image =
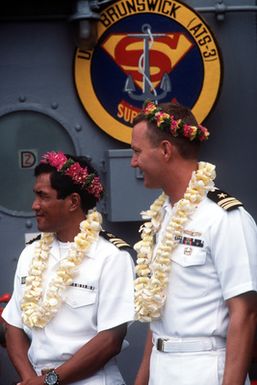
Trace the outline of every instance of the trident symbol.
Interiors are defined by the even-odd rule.
[[[124,91],[128,93],[131,98],[135,100],[144,100],[148,99],[153,100],[157,103],[158,100],[165,98],[166,94],[171,91],[171,85],[170,80],[167,73],[163,75],[160,86],[162,93],[158,95],[151,81],[150,74],[150,64],[149,53],[154,41],[154,37],[166,36],[163,34],[151,34],[151,25],[147,24],[142,25],[142,30],[143,34],[129,34],[128,37],[141,37],[144,41],[144,46],[143,53],[140,58],[138,63],[139,71],[143,77],[143,94],[135,94],[135,87],[131,74],[127,77],[124,88]]]

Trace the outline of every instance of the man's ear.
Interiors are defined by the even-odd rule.
[[[174,147],[172,143],[171,142],[167,140],[163,140],[160,144],[163,156],[165,161],[169,161],[172,156],[174,151]]]
[[[69,195],[70,203],[70,211],[74,211],[81,207],[81,198],[79,194],[75,192]]]

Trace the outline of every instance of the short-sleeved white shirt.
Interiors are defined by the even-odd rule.
[[[100,236],[97,241],[93,244],[79,267],[72,284],[63,293],[63,304],[55,316],[43,329],[35,328],[31,329],[22,323],[20,305],[23,296],[25,285],[25,278],[28,274],[28,270],[35,250],[35,242],[24,249],[19,260],[15,276],[14,291],[11,299],[5,308],[2,316],[8,323],[19,328],[23,328],[32,341],[28,353],[30,361],[38,373],[44,368],[58,366],[68,359],[99,332],[133,320],[134,316],[134,304],[133,281],[134,275],[132,259],[127,251],[121,250]],[[120,385],[124,383],[113,359],[102,370],[88,380],[78,381],[76,385],[89,384],[99,385],[103,383]],[[62,244],[55,240],[51,249],[45,283],[49,282],[60,260],[67,255],[67,244]]]
[[[225,301],[235,296],[252,290],[257,291],[257,234],[256,225],[253,219],[244,208],[240,207],[228,212],[206,197],[194,213],[190,221],[186,224],[182,239],[172,255],[172,261],[166,302],[161,319],[151,322],[151,329],[156,337],[173,337],[226,336],[228,324],[228,310]],[[157,238],[157,246],[162,238],[163,232],[172,213],[171,205],[167,201],[164,207],[164,218],[161,230]]]

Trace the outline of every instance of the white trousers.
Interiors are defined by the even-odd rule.
[[[205,351],[190,353],[174,353],[160,352],[153,347],[150,364],[150,372],[149,385],[222,385],[225,360],[225,349],[221,349],[213,351]],[[251,385],[248,377],[244,385]]]

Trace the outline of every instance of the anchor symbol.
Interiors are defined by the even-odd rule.
[[[131,74],[127,77],[124,88],[124,91],[128,93],[130,97],[134,100],[145,100],[149,99],[155,101],[156,103],[161,99],[166,97],[167,93],[171,91],[171,83],[168,74],[164,73],[161,81],[160,88],[162,91],[162,93],[158,95],[151,81],[150,74],[150,60],[149,56],[151,47],[154,41],[154,37],[166,36],[163,34],[151,34],[151,25],[147,24],[142,25],[142,30],[143,34],[129,34],[128,37],[137,37],[142,38],[144,42],[144,46],[143,53],[140,58],[138,63],[139,71],[143,77],[143,94],[135,94],[136,89]]]

